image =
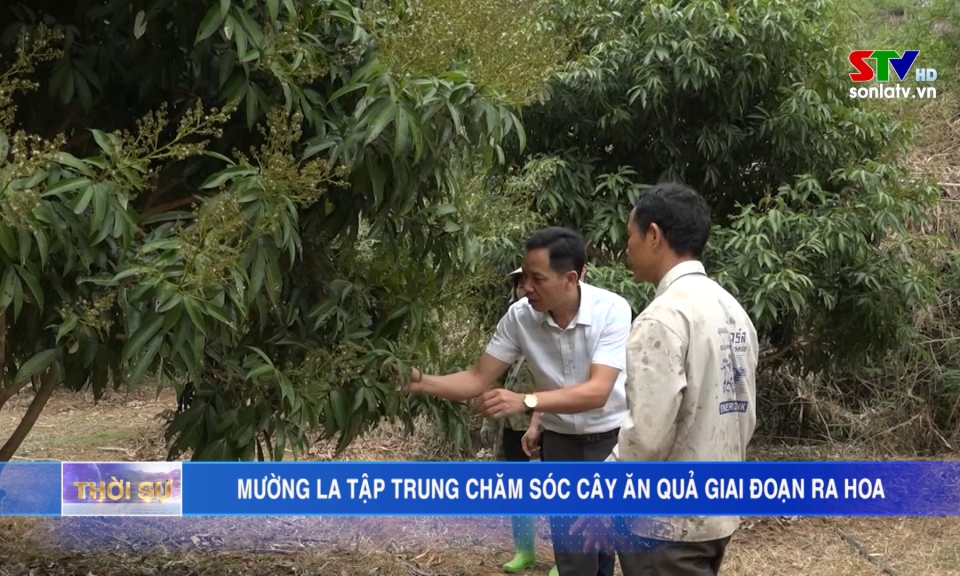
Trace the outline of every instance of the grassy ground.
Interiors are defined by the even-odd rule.
[[[271,518],[174,518],[168,519],[108,518],[0,518],[0,574],[107,576],[126,574],[225,574],[412,575],[495,575],[510,553],[509,526],[505,518]],[[947,518],[747,518],[730,546],[724,573],[745,575],[802,574],[857,576],[883,573],[960,575],[960,520]],[[147,390],[107,398],[95,407],[88,396],[57,393],[17,455],[19,459],[122,460],[163,459],[157,416],[176,405],[169,391],[159,397]],[[351,447],[342,460],[433,460],[442,448],[427,427],[410,437],[386,428]],[[876,455],[845,446],[786,447],[759,442],[752,456],[755,460],[876,459]],[[26,407],[26,400],[15,400],[0,413],[0,438],[10,433]],[[538,545],[541,563],[531,574],[545,574],[551,563],[548,527],[540,521]],[[329,446],[317,446],[311,458],[330,459]]]

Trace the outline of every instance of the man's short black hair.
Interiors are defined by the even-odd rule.
[[[677,183],[664,183],[655,185],[640,196],[634,207],[633,218],[641,234],[646,234],[650,224],[655,223],[661,230],[669,246],[679,255],[700,259],[702,255],[710,234],[710,211],[705,199],[695,190],[685,185]]]
[[[562,275],[572,270],[576,272],[579,278],[587,258],[585,244],[581,235],[569,229],[561,227],[549,227],[540,230],[530,236],[526,243],[525,248],[528,252],[533,250],[546,249],[549,255],[549,261],[551,269]]]

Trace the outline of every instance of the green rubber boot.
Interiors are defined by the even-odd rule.
[[[516,573],[532,567],[536,565],[535,544],[535,517],[511,517],[511,523],[514,543],[516,551],[515,557],[511,561],[504,564],[503,569],[505,573]]]

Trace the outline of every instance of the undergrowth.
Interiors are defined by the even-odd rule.
[[[885,110],[910,127],[914,138],[910,152],[903,160],[917,178],[928,178],[940,183],[942,198],[930,209],[928,221],[911,227],[912,235],[939,238],[940,251],[929,255],[940,271],[940,289],[936,303],[914,313],[914,336],[883,358],[874,358],[863,367],[834,366],[828,371],[802,375],[788,365],[767,362],[758,378],[758,434],[800,443],[813,438],[879,447],[893,453],[912,452],[929,456],[960,449],[960,228],[960,82],[956,73],[960,59],[960,6],[954,1],[850,0],[846,24],[850,29],[848,49],[921,50],[914,67],[934,68],[938,71],[936,100],[865,100],[864,107]],[[902,84],[912,86],[919,84],[910,76]]]

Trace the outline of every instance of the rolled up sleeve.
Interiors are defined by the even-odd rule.
[[[627,302],[624,301],[611,310],[591,359],[591,363],[612,367],[622,371],[626,369],[627,363],[627,355],[626,350],[631,330],[632,312]]]
[[[486,347],[486,353],[508,364],[513,364],[522,354],[522,350],[519,344],[518,332],[519,322],[515,311],[512,307],[500,320],[493,336]]]
[[[627,364],[626,375],[626,388],[630,406],[629,416],[621,427],[618,444],[607,460],[612,461],[663,461],[668,456],[676,438],[677,418],[683,393],[687,386],[685,363],[687,344],[675,331],[661,321],[653,319],[639,319],[632,328],[626,349]]]

